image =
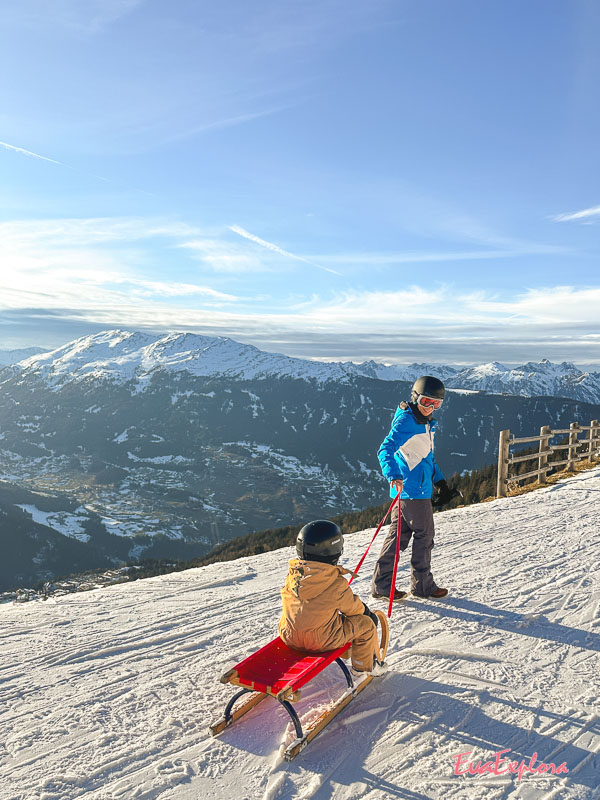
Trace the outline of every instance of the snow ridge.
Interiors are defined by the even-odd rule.
[[[157,370],[162,369],[174,373],[184,371],[196,376],[216,376],[247,380],[272,376],[307,379],[344,381],[356,376],[371,377],[386,380],[412,380],[426,369],[433,370],[446,376],[456,371],[452,368],[421,364],[408,366],[388,366],[371,361],[360,364],[349,362],[320,362],[262,351],[251,345],[241,343],[227,337],[212,337],[186,333],[174,333],[163,336],[117,330],[111,330],[83,337],[54,350],[27,358],[19,365],[25,375],[37,374],[53,385],[61,385],[69,380],[96,379],[122,383],[132,380],[145,381]]]
[[[482,391],[527,396],[545,395],[571,398],[593,403],[600,403],[600,372],[591,373],[580,370],[571,363],[554,364],[546,359],[511,368],[496,362],[465,368],[436,364],[385,365],[372,360],[357,364],[350,362],[326,362],[292,357],[263,351],[251,345],[241,343],[227,337],[213,337],[187,333],[174,333],[162,336],[130,331],[110,330],[78,339],[52,351],[34,355],[20,362],[19,366],[25,378],[28,374],[38,375],[57,388],[69,381],[91,380],[121,383],[137,381],[136,391],[143,391],[152,375],[158,370],[204,377],[224,377],[243,380],[283,377],[309,380],[346,382],[357,376],[389,381],[402,380],[412,382],[422,374],[433,374],[444,380],[448,388],[459,390]]]
[[[571,397],[592,403],[600,403],[600,373],[590,373],[582,371],[570,362],[555,364],[543,358],[539,363],[529,362],[519,367],[509,368],[497,362],[489,363],[463,370],[451,378],[447,385],[452,388],[471,389],[525,396],[558,396]]]

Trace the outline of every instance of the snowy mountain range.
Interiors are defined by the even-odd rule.
[[[448,388],[529,396],[566,397],[590,403],[600,403],[600,372],[585,372],[571,363],[554,364],[546,359],[511,368],[497,362],[464,368],[446,365],[418,363],[388,366],[371,360],[362,363],[313,361],[262,351],[251,345],[243,344],[226,337],[211,337],[185,333],[177,333],[161,336],[131,331],[107,331],[78,339],[54,350],[42,352],[21,360],[18,368],[26,374],[36,374],[55,387],[71,381],[104,380],[120,383],[135,381],[140,392],[158,369],[172,373],[185,372],[198,377],[223,377],[248,380],[282,377],[306,380],[346,382],[358,376],[388,381],[413,381],[421,374],[434,374],[444,380]]]
[[[519,367],[509,368],[497,362],[490,363],[461,370],[447,381],[447,387],[526,396],[543,396],[566,397],[596,404],[600,403],[600,372],[584,372],[568,361],[556,365],[545,358],[538,363],[530,362]]]
[[[600,539],[597,535],[600,489],[599,467],[544,490],[437,514],[434,578],[451,592],[444,602],[410,598],[393,608],[386,674],[372,682],[291,764],[280,759],[280,744],[295,737],[288,715],[270,698],[214,739],[206,729],[222,712],[234,689],[220,684],[218,676],[276,636],[281,588],[293,548],[29,604],[1,604],[2,666],[0,721],[0,800],[130,800],[235,800],[488,800],[492,798],[539,800],[597,800],[600,763],[599,701],[600,697]],[[335,663],[305,687],[294,706],[303,723],[338,699],[346,687],[340,670]],[[455,774],[456,756],[467,753],[466,762],[493,762],[499,752],[505,774]],[[343,565],[353,569],[373,536],[372,529],[345,537]],[[351,588],[372,607],[369,583],[380,544],[376,541]],[[508,761],[529,764],[535,752],[535,764],[564,764],[569,772],[510,773]],[[408,553],[402,553],[397,588],[409,588]]]
[[[22,361],[19,366],[25,374],[37,374],[54,386],[73,380],[77,381],[89,379],[106,380],[120,383],[136,380],[141,391],[150,377],[159,369],[170,373],[185,372],[198,377],[224,377],[245,380],[263,379],[273,377],[312,380],[319,382],[348,380],[358,376],[388,380],[413,380],[413,375],[434,369],[444,377],[454,375],[455,369],[425,364],[415,364],[407,366],[387,366],[370,361],[358,365],[351,362],[320,362],[262,351],[251,345],[243,344],[226,337],[210,337],[187,333],[176,333],[163,336],[118,330],[103,332],[78,339],[54,350],[35,355]]]

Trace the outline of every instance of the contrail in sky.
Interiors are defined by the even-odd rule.
[[[282,255],[302,262],[313,266],[319,269],[338,276],[342,274],[334,270],[320,265],[303,257],[294,254],[281,248],[277,245],[267,241],[255,235],[236,225],[229,225],[229,229],[233,232],[267,249]]]
[[[588,219],[596,217],[600,217],[600,206],[597,206],[573,213],[568,213],[556,215],[552,219],[559,222],[570,221],[574,221],[584,219]]]
[[[79,174],[109,183],[123,186],[128,189],[142,193],[155,198],[156,194],[134,187],[130,187],[125,184],[120,184],[117,182],[99,175],[79,170],[69,165],[54,159],[52,159],[25,149],[2,141],[0,141],[0,146],[13,152],[20,153],[38,159],[44,160],[48,162],[62,166]]]
[[[2,141],[0,141],[0,146],[1,146],[12,151],[20,153],[39,159],[63,166],[67,166],[61,162],[38,154],[27,150],[23,148],[12,145]]]

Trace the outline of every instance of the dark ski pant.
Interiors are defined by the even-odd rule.
[[[416,595],[427,597],[437,588],[430,569],[431,561],[431,551],[434,545],[434,532],[433,511],[430,499],[407,499],[401,501],[400,551],[406,550],[413,537],[411,564],[411,591]],[[372,593],[390,595],[395,554],[399,512],[397,503],[392,510],[391,521],[374,572],[372,582]]]

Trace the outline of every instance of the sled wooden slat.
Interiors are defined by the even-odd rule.
[[[379,643],[379,662],[384,664],[389,643],[389,624],[383,612],[376,610],[374,613],[376,614],[380,622],[380,627],[381,631]]]
[[[298,741],[293,743],[285,750],[284,755],[285,760],[289,761],[296,757],[300,751],[318,735],[355,697],[358,694],[373,680],[373,676],[368,676],[361,681],[355,688],[353,693],[349,693],[340,700],[331,708],[322,713],[313,723],[307,731],[302,741]]]

